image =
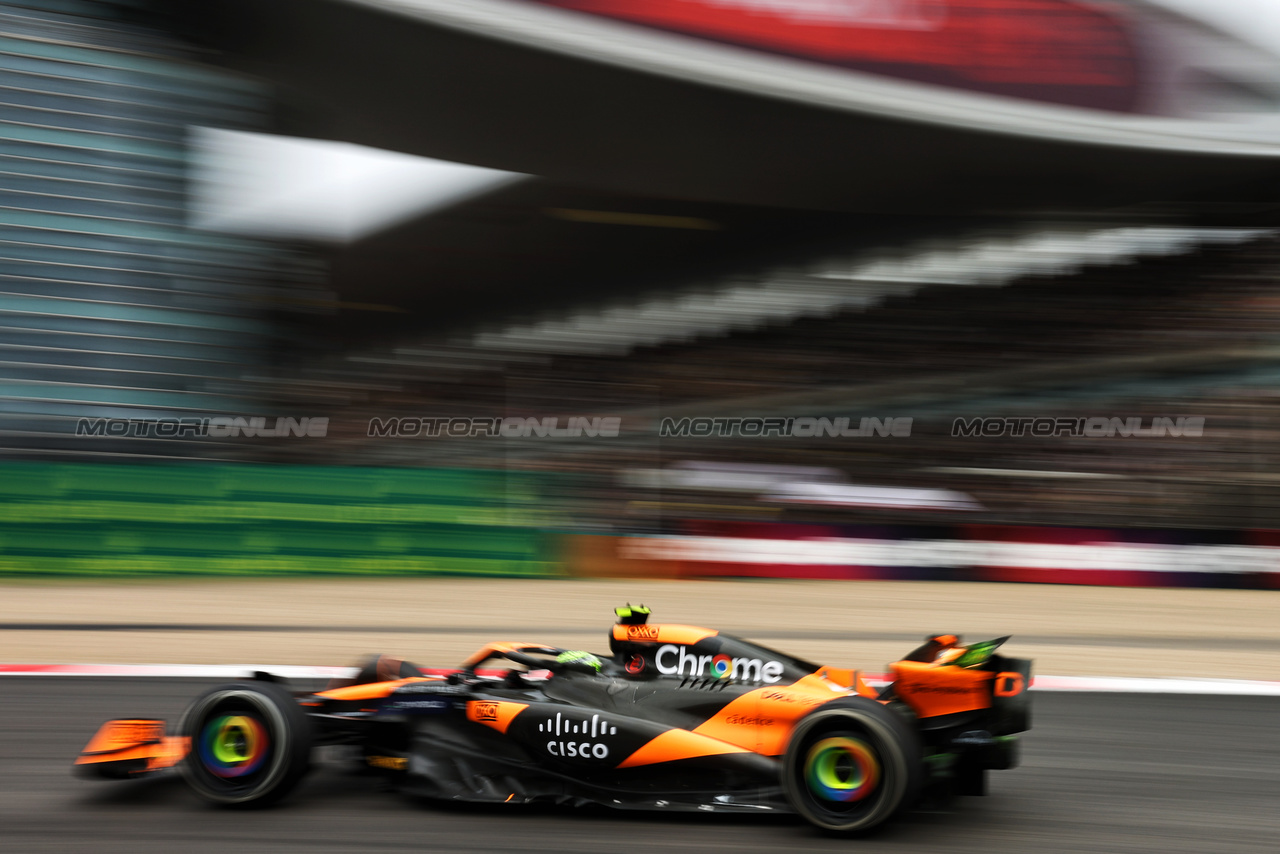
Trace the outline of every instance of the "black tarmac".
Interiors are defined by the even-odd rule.
[[[612,812],[604,809],[474,807],[434,804],[389,791],[334,748],[327,748],[315,773],[284,803],[266,810],[223,810],[200,803],[176,777],[151,781],[93,782],[72,777],[71,762],[101,722],[112,717],[151,716],[176,720],[188,700],[211,683],[207,680],[0,677],[0,850],[9,854],[32,852],[125,852],[321,854],[325,852],[610,852],[734,852],[847,851],[962,854],[966,852],[1068,852],[1170,854],[1177,852],[1277,852],[1280,846],[1280,697],[1036,693],[1032,731],[1026,735],[1022,768],[992,774],[990,795],[917,812],[869,837],[854,841],[826,839],[796,818]]]

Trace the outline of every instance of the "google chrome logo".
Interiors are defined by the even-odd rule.
[[[729,656],[721,654],[713,657],[710,663],[711,674],[718,678],[725,678],[731,675],[732,669],[732,660]]]

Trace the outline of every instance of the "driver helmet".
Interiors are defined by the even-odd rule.
[[[570,650],[560,653],[555,659],[557,663],[569,663],[574,662],[589,667],[598,673],[602,670],[602,662],[597,656],[589,652],[576,650]]]

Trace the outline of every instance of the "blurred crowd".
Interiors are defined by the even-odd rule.
[[[1207,243],[1192,250],[1021,276],[997,283],[895,285],[870,304],[782,311],[744,328],[605,352],[499,351],[432,334],[401,336],[357,351],[328,349],[322,336],[278,354],[273,367],[261,365],[226,385],[270,415],[329,418],[323,440],[212,441],[132,440],[93,444],[68,436],[65,449],[119,456],[526,470],[575,475],[578,486],[562,496],[565,508],[585,529],[664,530],[689,518],[868,523],[999,523],[1216,528],[1280,527],[1280,391],[1280,291],[1280,237],[1267,236],[1234,245]],[[765,491],[659,487],[631,475],[691,462],[832,469],[849,485],[954,491],[971,499],[964,510],[777,501]],[[371,435],[372,418],[556,418],[620,416],[619,437],[546,440]],[[912,418],[910,437],[684,437],[659,435],[663,419],[703,417]],[[1115,437],[954,436],[956,417],[1141,418],[1201,416],[1206,422],[1201,436]]]
[[[1270,527],[1280,524],[1280,494],[1272,463],[1280,459],[1280,348],[1279,239],[1270,237],[1235,247],[1221,247],[1056,275],[1026,276],[1004,287],[927,287],[863,311],[848,310],[720,336],[637,349],[625,355],[530,355],[505,359],[427,343],[398,342],[378,356],[343,357],[305,371],[289,392],[335,412],[324,458],[345,464],[506,466],[581,474],[593,498],[580,508],[585,521],[607,528],[657,528],[689,515],[734,518],[931,522],[946,514],[860,507],[772,506],[759,495],[710,496],[667,490],[660,495],[628,484],[625,472],[690,460],[835,468],[852,484],[956,489],[982,506],[961,521],[1119,526]],[[484,439],[376,438],[366,432],[371,417],[621,415],[624,435],[613,440],[505,443]],[[662,415],[913,417],[910,438],[659,438]],[[1204,416],[1205,428],[1200,437],[956,437],[950,433],[955,417],[1032,416],[1084,418]],[[290,453],[313,454],[317,447],[297,445]]]

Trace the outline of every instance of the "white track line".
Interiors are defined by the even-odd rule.
[[[57,676],[214,678],[229,679],[248,678],[256,671],[264,671],[284,678],[305,679],[328,679],[354,676],[357,669],[348,667],[279,665],[60,664],[0,664],[0,676]],[[1034,676],[1032,689],[1042,691],[1181,694],[1210,694],[1260,696],[1280,696],[1280,681],[1213,679],[1053,676]],[[885,674],[863,674],[868,683],[876,687],[888,683]]]
[[[1104,692],[1182,694],[1217,694],[1267,696],[1280,696],[1280,682],[1225,679],[1214,679],[1098,677],[1052,676],[1036,676],[1033,680],[1033,689],[1048,691]]]
[[[358,669],[349,667],[300,666],[296,665],[232,665],[158,664],[0,664],[0,676],[28,675],[41,676],[151,677],[216,678],[231,679],[250,678],[255,671],[264,671],[284,678],[307,679],[341,678],[354,676]]]

